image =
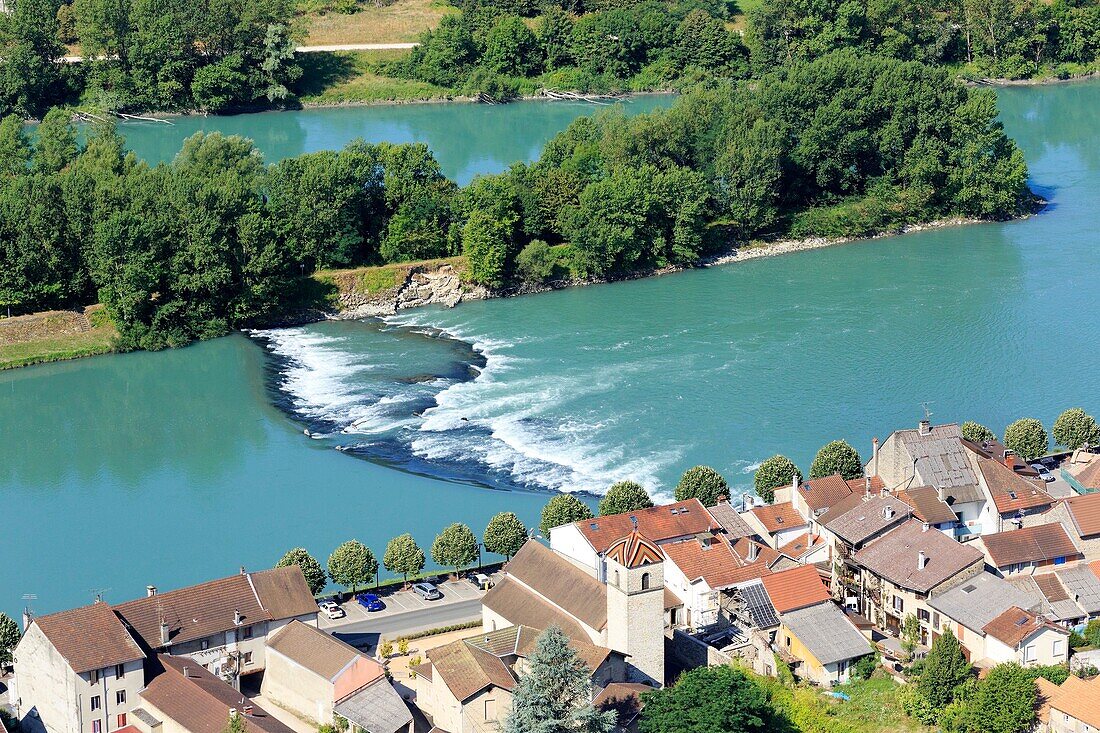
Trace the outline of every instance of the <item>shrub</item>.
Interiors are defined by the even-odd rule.
[[[391,656],[393,652],[393,645],[391,641],[387,640],[382,640],[379,645],[378,650],[379,655],[384,659],[385,659]]]
[[[1043,425],[1038,419],[1030,418],[1023,418],[1014,422],[1006,428],[1004,438],[1004,445],[1012,450],[1025,460],[1031,460],[1045,454],[1048,448],[1049,439]]]
[[[979,444],[988,441],[993,441],[997,439],[995,434],[988,428],[974,421],[967,421],[962,423],[961,428],[962,437],[967,440]]]
[[[545,282],[553,274],[556,258],[550,247],[545,241],[536,239],[532,241],[519,252],[516,257],[516,272],[523,281],[535,284]]]
[[[402,656],[406,655],[408,653],[410,641],[406,638],[399,638],[397,645],[398,654]]]

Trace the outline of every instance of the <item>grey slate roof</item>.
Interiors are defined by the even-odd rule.
[[[916,469],[926,484],[947,489],[954,488],[978,487],[978,481],[971,467],[964,448],[959,441],[961,437],[961,429],[956,423],[933,426],[928,435],[920,435],[919,430],[903,430],[895,432],[896,438],[912,458],[916,460]],[[964,501],[956,495],[956,501]]]
[[[706,509],[718,524],[724,529],[731,539],[754,536],[756,533],[728,502],[722,502]]]
[[[1100,613],[1100,579],[1090,569],[1087,565],[1082,564],[1078,566],[1055,571],[1063,586],[1076,603],[1090,615]]]
[[[1041,614],[1053,621],[1062,621],[1076,619],[1086,614],[1071,598],[1065,597],[1052,598],[1045,594],[1036,581],[1035,576],[1029,575],[1020,575],[1009,578],[1008,581],[1023,592],[1041,599],[1040,605],[1032,610]],[[1050,577],[1056,577],[1052,573]]]
[[[1016,585],[990,573],[984,571],[941,595],[931,598],[927,603],[934,609],[951,619],[979,633],[990,622],[1008,609],[1015,606],[1024,609],[1035,609],[1043,601],[1036,588],[1035,592],[1026,592]]]
[[[972,546],[959,543],[937,530],[931,529],[924,531],[922,522],[911,519],[872,541],[852,556],[858,564],[902,587],[918,592],[927,592],[983,559],[983,554]],[[919,568],[918,559],[921,550],[926,554],[927,562],[924,568]]]
[[[825,523],[825,527],[844,541],[852,545],[859,545],[888,527],[906,520],[913,513],[908,505],[894,496],[886,495],[863,501],[851,509]]]
[[[335,706],[335,712],[362,728],[369,733],[395,733],[405,728],[412,720],[412,716],[407,706],[387,679],[382,679],[369,685]]]
[[[782,615],[782,622],[806,647],[823,665],[862,656],[872,651],[869,641],[860,633],[839,608],[831,600],[794,611]]]

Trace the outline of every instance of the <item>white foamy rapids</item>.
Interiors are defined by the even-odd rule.
[[[450,384],[444,379],[418,385],[401,385],[405,392],[380,396],[365,390],[361,376],[384,365],[366,363],[362,354],[342,348],[345,339],[292,328],[253,332],[266,340],[272,352],[286,360],[286,365],[280,375],[279,387],[289,397],[296,412],[307,419],[327,421],[340,428],[360,433],[383,432],[417,422],[407,416],[394,416],[393,405],[413,400],[427,391],[434,391]]]
[[[615,388],[613,375],[524,376],[519,373],[526,361],[510,352],[516,344],[488,339],[459,327],[433,327],[449,336],[469,342],[487,361],[477,379],[452,385],[435,396],[437,405],[424,411],[422,424],[410,444],[415,455],[430,461],[475,461],[519,484],[570,492],[602,493],[615,481],[631,478],[655,491],[660,487],[659,472],[679,459],[680,451],[671,449],[658,454],[626,460],[624,448],[604,444],[601,438],[605,420],[564,419],[553,412],[565,403]],[[404,315],[386,320],[394,326],[417,327],[431,325]]]

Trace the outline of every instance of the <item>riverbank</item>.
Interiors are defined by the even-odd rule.
[[[73,359],[109,353],[115,350],[118,333],[101,305],[92,305],[82,311],[52,311],[0,319],[0,370]]]
[[[464,257],[318,273],[314,278],[337,289],[332,300],[337,310],[319,316],[339,320],[351,320],[392,315],[399,311],[431,305],[456,306],[461,302],[530,295],[564,289],[648,278],[769,257],[774,257],[871,239],[879,239],[928,230],[982,223],[979,219],[954,217],[913,225],[867,237],[814,237],[742,244],[714,254],[690,266],[672,266],[617,274],[606,278],[562,278],[535,284],[529,282],[496,290],[468,283],[464,277],[467,267]]]

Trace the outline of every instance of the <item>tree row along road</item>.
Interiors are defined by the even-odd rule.
[[[419,45],[414,42],[404,42],[402,43],[373,43],[299,46],[294,49],[298,53],[313,53],[347,51],[401,50],[411,49]],[[64,63],[82,63],[86,57],[78,55],[66,55],[59,60]]]

